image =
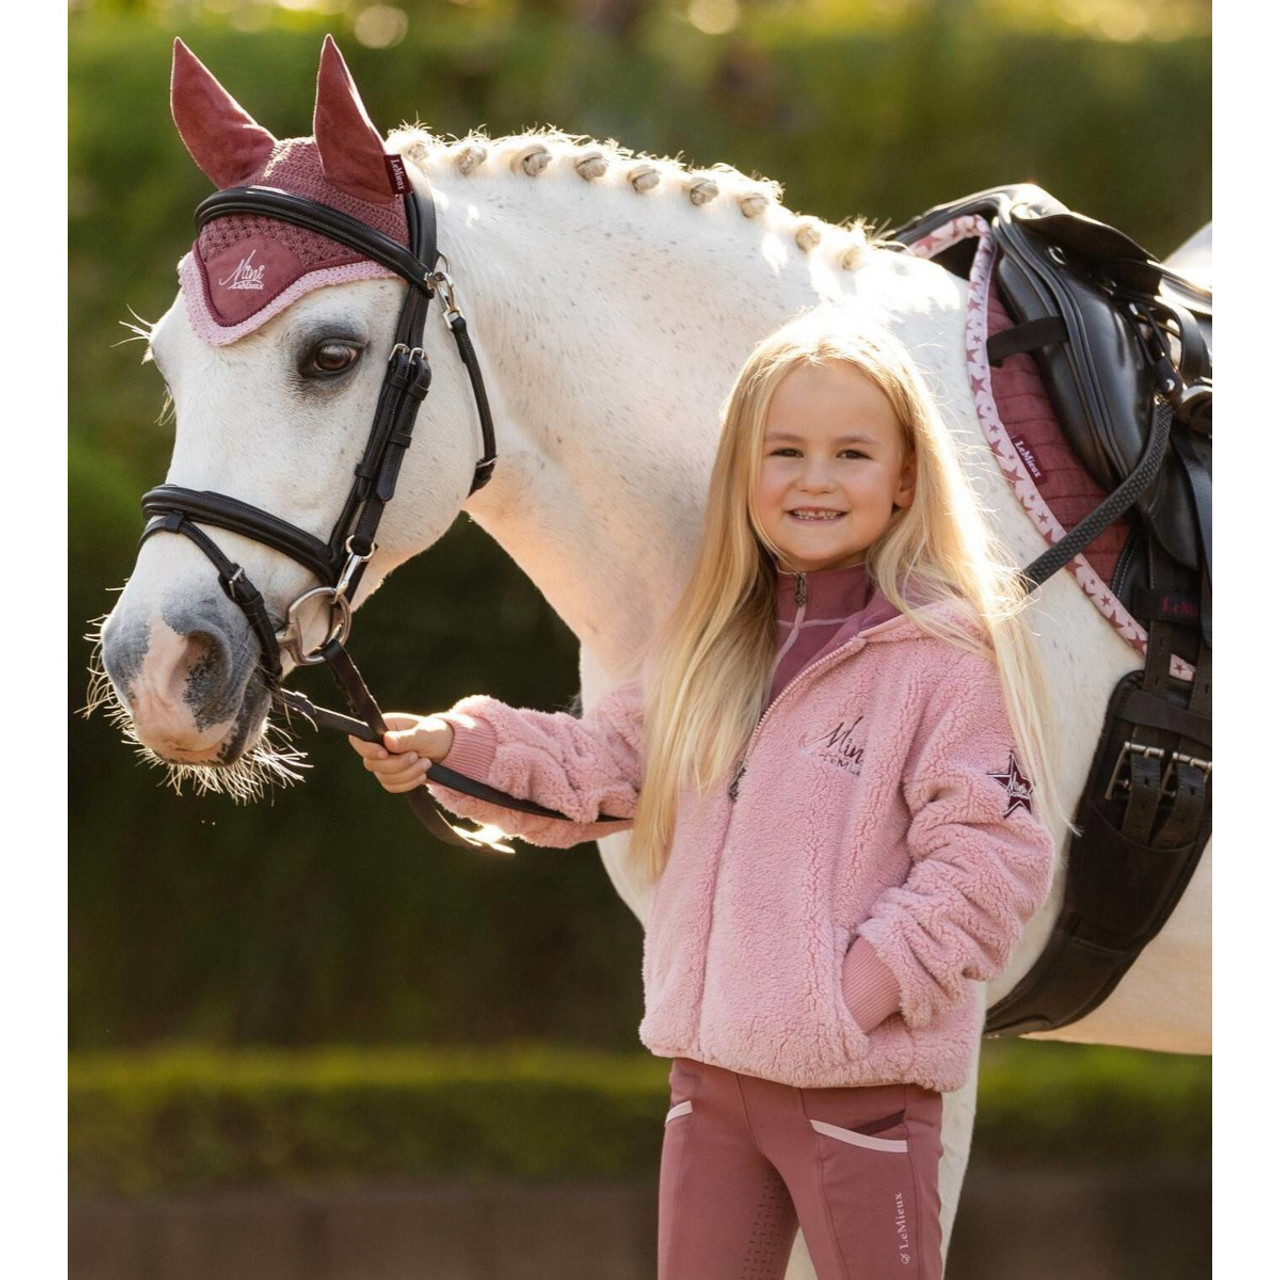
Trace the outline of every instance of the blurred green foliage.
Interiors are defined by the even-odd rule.
[[[389,1177],[621,1178],[656,1175],[671,1063],[644,1053],[610,1054],[516,1042],[489,1050],[399,1050],[219,1051],[206,1047],[82,1056],[71,1066],[69,1182],[73,1193],[110,1192],[138,1195],[268,1181],[310,1187]],[[1091,1046],[1001,1042],[985,1046],[974,1140],[984,1159],[1032,1166],[1046,1160],[1115,1165],[1161,1160],[1207,1160],[1210,1153],[1210,1061]]]
[[[373,119],[384,129],[416,116],[444,136],[485,124],[494,136],[542,123],[705,164],[723,160],[785,182],[789,207],[835,220],[862,213],[884,225],[979,188],[1027,178],[1165,254],[1210,217],[1208,39],[1116,41],[995,22],[982,4],[905,5],[889,23],[882,5],[849,6],[862,26],[838,26],[830,9],[756,5],[722,38],[695,31],[678,8],[650,5],[622,36],[607,22],[567,25],[591,5],[401,5],[409,25],[393,48],[369,49],[353,36],[365,7],[118,3],[81,3],[72,13],[70,55],[71,476],[71,706],[84,703],[87,619],[106,613],[134,558],[140,492],[164,476],[171,429],[156,426],[162,386],[118,321],[159,315],[175,298],[174,265],[191,241],[191,211],[208,190],[168,120],[170,40],[180,33],[248,109],[280,137],[308,133],[320,36],[331,29],[342,43]],[[174,1037],[227,1044],[494,1043],[514,1037],[545,1037],[607,1049],[633,1049],[640,1012],[641,928],[615,894],[592,847],[493,858],[433,845],[405,808],[376,789],[341,741],[309,739],[314,779],[252,808],[165,792],[100,715],[71,731],[70,1022],[73,1049],[139,1045]],[[355,648],[386,707],[437,710],[476,690],[546,710],[570,707],[577,688],[575,640],[503,553],[464,518],[431,553],[403,569],[361,612]]]

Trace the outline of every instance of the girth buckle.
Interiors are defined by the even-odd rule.
[[[1174,751],[1170,753],[1170,759],[1163,773],[1161,781],[1161,795],[1172,799],[1177,793],[1177,783],[1170,790],[1170,781],[1174,776],[1176,764],[1181,763],[1202,770],[1206,782],[1212,771],[1212,761]]]
[[[1127,763],[1129,755],[1134,754],[1163,759],[1166,753],[1163,748],[1134,742],[1127,739],[1117,756],[1117,760],[1103,795],[1103,799],[1110,799],[1117,786],[1124,790],[1130,790],[1129,780],[1120,776],[1122,770]]]

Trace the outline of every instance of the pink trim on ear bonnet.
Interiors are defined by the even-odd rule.
[[[404,209],[383,143],[370,122],[336,44],[327,36],[321,56],[314,121],[315,137],[278,141],[253,121],[180,40],[175,41],[171,97],[174,120],[194,160],[219,186],[264,185],[322,202],[408,246],[409,238]],[[261,215],[218,217],[205,226],[177,268],[190,320],[198,335],[215,346],[230,343],[261,326],[303,294],[331,284],[381,277],[399,278],[395,272],[318,233]]]

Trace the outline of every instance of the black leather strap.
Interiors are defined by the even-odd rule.
[[[989,337],[986,343],[989,363],[999,367],[1008,356],[1030,351],[1036,348],[1070,340],[1067,327],[1061,317],[1051,316],[1023,323]]]
[[[270,681],[278,681],[282,673],[274,627],[267,611],[264,599],[240,566],[231,561],[211,539],[179,510],[170,510],[153,518],[144,529],[139,545],[155,532],[167,532],[179,534],[194,542],[216,568],[220,586],[229,599],[240,607],[260,644],[263,667]]]
[[[427,278],[434,265],[435,257],[419,251],[413,243],[413,229],[410,225],[411,247],[407,248],[388,236],[332,207],[270,187],[246,186],[225,189],[210,195],[197,207],[195,218],[198,231],[213,219],[231,215],[261,216],[287,222],[321,234],[340,243],[394,271],[412,285],[430,293]],[[421,220],[422,245],[431,251],[435,246],[434,205],[429,216]],[[407,206],[415,203],[412,192],[405,196]]]
[[[477,464],[470,492],[473,493],[487,483],[491,476],[496,460],[496,442],[489,403],[476,355],[469,336],[465,319],[461,314],[455,314],[450,319],[449,324],[455,338],[456,345],[470,381],[482,428],[484,454]]]
[[[322,584],[332,585],[336,580],[341,561],[335,559],[331,546],[303,530],[247,503],[217,492],[192,490],[177,485],[163,484],[146,491],[142,500],[142,511],[149,519],[142,536],[143,540],[157,532],[170,531],[166,520],[173,514],[185,515],[189,519],[237,533],[269,546],[301,564],[315,575]]]

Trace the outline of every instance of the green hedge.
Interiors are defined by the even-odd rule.
[[[70,1183],[73,1191],[137,1195],[269,1181],[303,1186],[334,1185],[367,1179],[444,1177],[625,1178],[657,1172],[670,1061],[645,1054],[604,1054],[525,1043],[488,1051],[335,1048],[298,1053],[171,1048],[150,1053],[74,1056],[70,1068]],[[1003,1042],[984,1046],[975,1147],[986,1159],[1139,1163],[1166,1158],[1208,1159],[1210,1135],[1209,1060],[1094,1047]]]

